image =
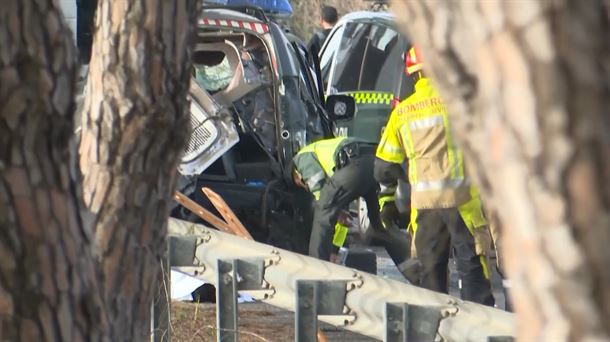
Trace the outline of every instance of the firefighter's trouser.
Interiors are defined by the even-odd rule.
[[[364,154],[354,158],[344,167],[336,171],[331,178],[327,180],[320,193],[320,199],[316,202],[309,248],[309,254],[323,260],[329,260],[331,253],[335,253],[337,248],[333,243],[334,228],[341,210],[347,208],[351,202],[362,196],[367,204],[368,215],[372,226],[377,227],[382,227],[379,211],[379,206],[377,198],[377,184],[373,176],[373,164],[374,158],[373,154]]]
[[[492,306],[494,301],[489,280],[485,278],[484,271],[480,256],[476,253],[474,239],[463,220],[457,208],[449,208],[445,209],[418,209],[415,220],[417,227],[414,238],[417,257],[422,264],[421,281],[421,287],[441,292],[448,293],[448,264],[451,248],[453,247],[459,277],[462,281],[462,299]]]
[[[502,288],[505,298],[505,305],[504,309],[507,311],[513,311],[509,290],[506,288],[505,283],[506,276],[505,269],[504,251],[503,244],[503,240],[497,224],[490,224],[490,232],[496,252],[496,261],[497,259],[496,268],[502,279]]]

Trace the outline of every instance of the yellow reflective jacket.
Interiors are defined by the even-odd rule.
[[[453,138],[447,111],[444,103],[427,78],[421,78],[415,85],[415,92],[395,108],[392,113],[383,134],[377,150],[377,157],[391,163],[401,163],[408,157],[408,178],[411,185],[411,206],[416,209],[424,209],[457,207],[467,202],[471,199],[469,183],[465,176],[461,150],[456,145]]]
[[[309,190],[318,201],[320,192],[326,181],[334,174],[337,154],[340,148],[351,142],[358,141],[354,138],[342,137],[327,139],[317,141],[302,148],[293,159],[294,165],[301,175],[308,186]]]

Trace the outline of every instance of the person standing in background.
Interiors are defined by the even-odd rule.
[[[316,32],[311,39],[308,44],[308,50],[311,52],[309,53],[317,55],[319,53],[322,46],[329,34],[331,30],[338,21],[338,13],[336,8],[331,6],[324,6],[321,10],[321,14],[320,25],[322,29]]]

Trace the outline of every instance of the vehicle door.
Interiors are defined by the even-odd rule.
[[[412,92],[412,83],[402,72],[404,64],[402,55],[409,45],[406,38],[385,22],[379,21],[355,21],[345,23],[343,30],[335,32],[341,33],[341,37],[327,43],[321,57],[321,66],[324,76],[324,70],[328,70],[328,76],[325,94],[345,94],[353,96],[357,105],[357,112],[352,120],[341,122],[335,134],[354,136],[373,142],[378,142],[392,108],[392,101]],[[339,46],[334,51],[330,49],[334,46]]]
[[[274,37],[277,47],[283,51],[278,54],[278,63],[281,67],[280,104],[280,136],[284,160],[290,160],[300,148],[313,141],[332,135],[332,129],[329,125],[328,119],[324,116],[323,102],[317,81],[313,74],[314,66],[311,65],[305,44],[297,36],[278,32]]]
[[[307,140],[307,144],[322,137],[328,138],[333,137],[333,124],[324,109],[324,95],[320,78],[317,74],[319,71],[318,66],[312,64],[317,61],[310,54],[304,43],[294,42],[293,46],[297,55],[297,59],[299,63],[299,77],[302,88],[305,92],[303,100],[307,105],[308,109],[308,113],[312,116],[311,120],[317,123],[320,127],[316,127],[315,131],[312,130],[311,135],[315,133],[316,136],[310,136]]]
[[[343,34],[346,25],[340,23],[331,31],[329,35],[321,49],[319,56],[319,63],[322,81],[324,90],[327,95],[326,90],[328,86],[328,80],[329,82],[331,68],[335,59],[335,55],[339,49]]]

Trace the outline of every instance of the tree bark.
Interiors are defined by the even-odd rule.
[[[102,263],[103,289],[113,326],[118,332],[122,332],[121,340],[143,340],[150,331],[150,306],[165,244],[167,220],[178,160],[190,133],[187,98],[191,67],[190,60],[191,43],[195,31],[198,0],[171,1],[159,0],[138,1],[134,0],[124,1],[100,0],[96,17],[96,27],[82,125],[80,166],[83,176],[83,191],[85,204],[93,214],[97,252]]]
[[[425,62],[424,71],[434,79],[449,107],[455,131],[481,187],[486,204],[498,210],[505,239],[508,274],[513,284],[512,293],[519,321],[518,336],[523,340],[557,340],[610,339],[610,182],[610,46],[607,1],[509,1],[495,0],[457,1],[395,0],[395,11],[412,38],[422,49]]]
[[[93,239],[92,231],[85,228],[79,217],[79,197],[75,194],[76,185],[70,177],[69,160],[69,142],[73,135],[74,96],[76,76],[76,54],[70,31],[63,21],[60,11],[52,0],[7,0],[0,7],[0,313],[4,322],[1,339],[11,341],[99,341],[105,338],[108,327],[97,282],[96,261],[91,247]]]

